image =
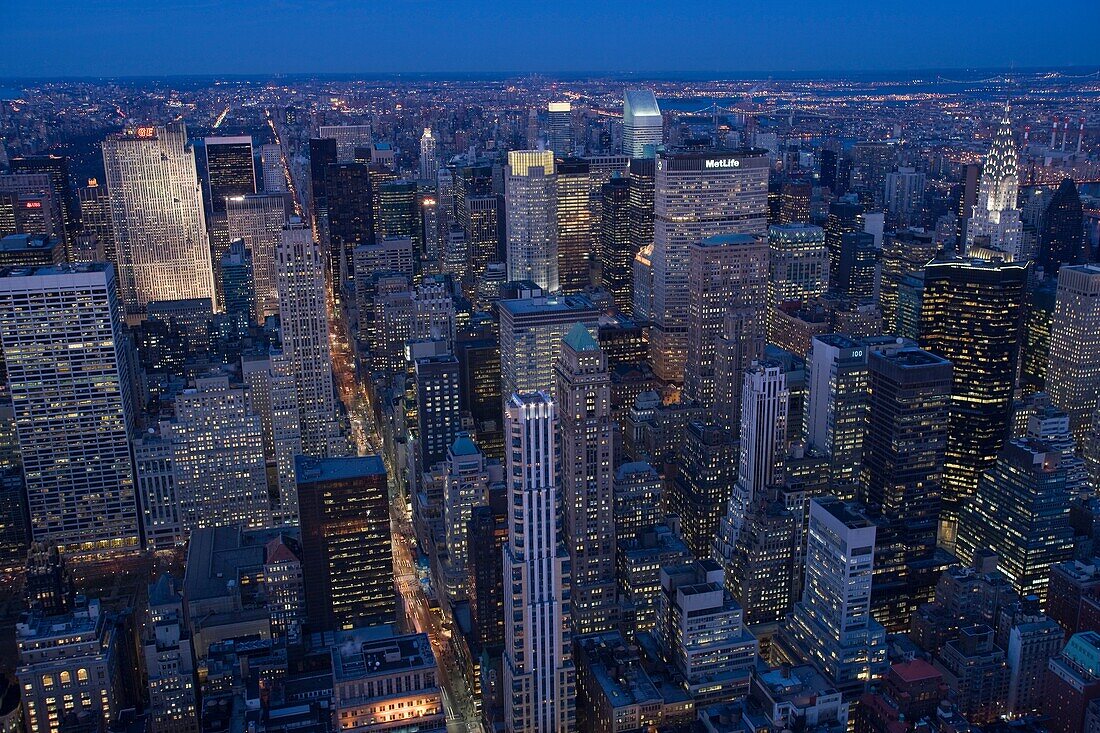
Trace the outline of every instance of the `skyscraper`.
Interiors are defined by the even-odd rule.
[[[1084,264],[1089,261],[1088,248],[1083,235],[1084,218],[1081,199],[1073,179],[1065,177],[1052,197],[1042,219],[1042,225],[1039,235],[1039,255],[1037,264],[1041,266],[1049,273],[1055,273],[1061,265],[1071,265]]]
[[[419,448],[420,470],[427,471],[447,458],[448,452],[460,430],[459,389],[459,367],[457,359],[451,354],[420,358],[415,363],[417,406],[417,437]]]
[[[931,233],[920,230],[901,230],[886,236],[881,257],[881,279],[879,302],[887,334],[903,335],[899,329],[899,291],[903,280],[914,273],[922,272],[925,265],[935,257],[939,248]]]
[[[572,122],[572,110],[570,102],[552,102],[548,103],[547,122],[547,147],[556,157],[568,157],[573,155],[575,146]]]
[[[531,280],[548,292],[557,292],[559,285],[557,238],[558,240],[557,203],[554,159],[552,151],[510,151],[508,169],[505,179],[508,280]]]
[[[372,133],[370,124],[360,124],[358,125],[334,125],[320,126],[318,134],[321,139],[332,139],[335,144],[335,162],[344,163],[355,162],[356,158],[355,152],[357,148],[370,148],[372,144]]]
[[[589,268],[595,249],[596,226],[592,219],[590,202],[591,176],[589,164],[584,160],[573,158],[556,162],[557,200],[557,248],[559,283],[563,293],[579,292],[590,284]]]
[[[864,211],[863,207],[858,203],[844,198],[833,203],[829,206],[825,230],[825,241],[829,256],[829,267],[830,289],[835,291],[840,270],[842,247],[842,238],[844,234],[863,231],[860,219]]]
[[[768,159],[763,150],[743,149],[735,152],[691,152],[665,153],[658,157],[656,170],[654,244],[652,257],[653,277],[653,329],[650,343],[655,373],[662,379],[677,382],[683,381],[691,314],[688,284],[691,245],[718,234],[764,234],[766,227]]]
[[[656,98],[651,90],[627,90],[624,94],[623,129],[623,153],[633,158],[653,158],[663,141],[663,119]]]
[[[88,180],[88,185],[77,189],[81,227],[81,233],[95,235],[104,261],[117,263],[110,199],[106,187],[101,185],[93,178]]]
[[[726,313],[731,310],[749,310],[757,312],[757,318],[763,319],[767,294],[768,242],[763,236],[744,234],[711,236],[688,246],[688,295],[689,301],[684,388],[685,396],[708,408],[715,404],[716,349],[723,334]]]
[[[286,223],[286,204],[283,194],[256,194],[228,199],[226,212],[229,241],[241,239],[252,256],[254,286],[256,295],[256,320],[262,323],[266,317],[279,313],[277,273],[275,254],[281,240],[283,229]]]
[[[66,554],[92,557],[136,550],[140,539],[129,444],[133,428],[129,350],[112,266],[100,263],[35,269],[16,268],[0,272],[0,337],[23,466],[32,540],[56,544]]]
[[[959,519],[957,550],[961,561],[972,562],[980,550],[989,549],[997,555],[998,569],[1009,577],[1020,596],[1035,594],[1045,602],[1051,565],[1073,559],[1073,531],[1069,524],[1069,497],[1066,491],[1066,473],[1061,453],[1044,441],[1027,438],[1010,441],[991,467],[980,479],[977,492],[964,506]]]
[[[617,309],[629,316],[633,314],[633,280],[632,265],[636,250],[633,246],[630,229],[630,178],[616,176],[601,187],[602,218],[599,224],[598,244],[602,285],[611,292]]]
[[[430,127],[425,127],[420,140],[419,175],[420,180],[435,181],[439,167],[437,148],[438,141],[433,135]]]
[[[674,478],[669,487],[667,497],[668,513],[680,516],[682,538],[697,559],[711,558],[720,522],[727,509],[736,476],[733,466],[736,459],[736,444],[734,436],[724,423],[707,423],[693,421],[685,428],[682,448],[677,459]]]
[[[302,541],[302,563],[307,617],[311,628],[316,631],[340,630],[359,626],[390,623],[395,620],[396,604],[386,471],[381,458],[373,456],[317,459],[300,456],[296,459],[297,487],[300,508]]]
[[[826,294],[829,280],[829,257],[825,242],[825,234],[823,228],[803,223],[772,225],[768,230],[768,239],[770,250],[769,262],[768,305],[769,310],[783,303],[795,301],[805,302]]]
[[[867,428],[868,380],[868,348],[866,344],[841,334],[826,334],[813,337],[811,351],[807,360],[808,380],[808,397],[806,409],[806,446],[829,457],[831,483],[834,493],[848,499],[854,499],[863,453],[864,434]]]
[[[886,668],[885,630],[871,616],[872,574],[876,532],[875,526],[845,503],[832,496],[810,499],[805,578],[802,599],[781,627],[778,642],[785,653],[797,659],[812,663],[824,672],[830,681],[848,698],[862,693],[866,682],[883,673]]]
[[[558,475],[557,418],[555,404],[544,393],[512,394],[506,408],[508,446],[506,460],[511,530],[504,551],[504,580],[513,590],[505,595],[504,703],[507,729],[516,733],[567,733],[575,728],[574,672],[572,659],[569,554],[561,540]]]
[[[79,215],[69,173],[69,159],[65,156],[47,154],[12,158],[10,163],[11,172],[17,174],[48,174],[55,203],[63,231],[57,234],[65,243],[65,248],[68,255],[67,259],[72,260],[72,245],[76,232]]]
[[[1054,403],[1070,415],[1072,432],[1082,446],[1087,444],[1086,436],[1093,415],[1100,406],[1100,264],[1063,266],[1058,275],[1057,295],[1051,324],[1049,360],[1046,387]]]
[[[930,600],[937,575],[933,555],[936,549],[944,457],[947,441],[948,405],[952,381],[951,364],[947,360],[916,348],[904,348],[892,351],[873,351],[868,360],[869,407],[863,449],[860,498],[878,524],[872,609],[876,618],[888,628],[906,627],[918,604]]]
[[[1022,228],[1017,201],[1019,183],[1018,158],[1009,107],[1006,104],[980,176],[977,200],[967,222],[965,242],[967,252],[974,246],[982,246],[1005,252],[1012,259],[1021,259]]]
[[[830,272],[830,283],[832,292],[841,297],[857,303],[867,303],[873,299],[875,290],[876,272],[879,250],[875,247],[874,236],[867,232],[846,232],[840,236],[839,255],[836,269]]]
[[[281,148],[276,144],[266,144],[261,146],[260,151],[263,189],[263,193],[282,193],[287,191],[286,175]]]
[[[214,298],[214,278],[200,186],[185,126],[181,123],[172,123],[162,127],[142,126],[108,138],[102,144],[107,186],[110,197],[117,258],[119,287],[127,318],[141,318],[149,301]]]
[[[447,456],[448,469],[443,510],[449,568],[464,587],[470,585],[467,569],[471,541],[475,539],[469,536],[468,529],[477,507],[488,506],[489,501],[488,474],[484,455],[467,433],[459,433],[450,447]]]
[[[321,253],[308,228],[293,220],[283,231],[276,253],[277,282],[284,354],[292,364],[298,401],[302,448],[304,455],[318,458],[341,454],[335,401]]]
[[[374,232],[371,190],[367,165],[360,163],[337,163],[328,165],[325,172],[326,182],[327,226],[328,246],[327,259],[329,271],[328,278],[338,292],[343,284],[354,278],[354,250],[357,246],[371,242]]]
[[[562,341],[561,355],[557,362],[556,374],[561,444],[561,488],[564,505],[564,540],[570,554],[572,573],[572,622],[575,633],[584,634],[610,630],[615,598],[615,533],[613,499],[613,451],[609,372],[605,353],[583,324],[576,323]]]
[[[925,268],[925,285],[921,311],[921,346],[953,363],[953,381],[944,475],[940,542],[950,548],[954,543],[954,529],[962,504],[975,492],[980,475],[989,468],[1000,451],[1006,437],[1015,380],[1028,263],[943,258],[935,260]]]
[[[600,312],[586,297],[579,295],[556,297],[539,295],[499,301],[500,329],[501,397],[507,401],[512,393],[542,391],[553,396],[555,387],[554,366],[560,354],[562,340],[576,323],[582,323],[595,331]]]
[[[232,319],[239,334],[247,333],[248,326],[256,321],[256,296],[254,284],[254,269],[251,251],[247,249],[243,239],[236,239],[231,242],[229,250],[222,256],[220,266],[221,287],[225,312]]]
[[[773,361],[765,361],[755,365],[746,372],[743,385],[737,481],[733,488],[715,543],[715,556],[728,568],[741,534],[746,516],[757,501],[767,496],[766,491],[779,477],[784,457],[790,396],[781,364]]]
[[[257,193],[253,155],[252,138],[247,135],[228,137],[205,137],[204,142],[207,177],[207,203],[210,211],[215,215],[224,214],[226,210],[226,198]]]

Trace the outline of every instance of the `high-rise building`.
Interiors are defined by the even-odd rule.
[[[781,472],[785,449],[790,392],[787,388],[784,372],[779,362],[765,361],[756,364],[745,373],[743,386],[737,480],[730,495],[729,503],[717,534],[715,545],[715,557],[728,568],[732,559],[750,508],[766,497],[768,488],[775,484]]]
[[[1017,201],[1019,182],[1018,157],[1009,108],[1006,104],[980,176],[976,201],[966,225],[965,251],[969,252],[972,247],[983,247],[1006,253],[1008,259],[1021,259],[1022,228]]]
[[[235,326],[237,333],[242,334],[246,333],[249,326],[257,320],[256,311],[256,292],[254,282],[254,269],[251,251],[247,249],[243,239],[237,239],[232,241],[226,253],[222,256],[219,271],[225,311]]]
[[[356,162],[356,148],[365,148],[370,149],[372,145],[372,133],[370,124],[360,124],[356,125],[336,125],[320,126],[318,134],[320,139],[330,139],[334,141],[335,162],[343,163]]]
[[[205,137],[204,143],[207,179],[207,207],[215,215],[226,213],[226,198],[257,193],[252,140],[251,135],[226,137]]]
[[[556,157],[568,157],[573,155],[575,146],[572,119],[572,108],[570,102],[552,102],[548,103],[547,114],[547,147]]]
[[[368,168],[364,163],[329,163],[325,172],[328,250],[327,257],[329,279],[336,291],[355,276],[354,251],[356,247],[371,242],[374,229],[371,187]]]
[[[129,349],[112,265],[95,263],[38,269],[18,268],[0,271],[0,337],[23,468],[32,539],[57,545],[67,555],[97,556],[136,550],[140,539],[129,443],[134,429],[133,401]]]
[[[537,289],[520,298],[500,300],[497,305],[500,317],[501,396],[506,401],[515,393],[542,391],[553,396],[556,384],[554,377],[554,366],[560,354],[562,340],[577,322],[584,324],[595,332],[600,312],[585,296],[577,295],[560,297],[543,295]]]
[[[860,231],[858,232],[846,232],[841,235],[836,269],[830,272],[830,284],[832,292],[842,298],[849,299],[856,303],[865,303],[874,299],[876,276],[879,252],[875,245],[874,237],[871,233]]]
[[[283,193],[287,192],[286,173],[281,148],[277,143],[261,145],[260,151],[263,191],[265,193]]]
[[[772,225],[768,230],[769,253],[768,308],[772,309],[783,303],[795,301],[806,302],[824,295],[827,291],[829,279],[829,257],[825,242],[825,234],[823,228],[803,223]]]
[[[313,631],[337,630],[393,622],[396,612],[396,604],[386,469],[378,456],[315,459],[299,456],[297,460],[297,490],[300,510],[302,539],[302,560],[307,618]]]
[[[1019,439],[1009,442],[991,467],[980,479],[977,491],[963,507],[959,520],[957,551],[963,562],[973,562],[982,550],[991,550],[997,557],[998,569],[1008,577],[1020,595],[1035,595],[1045,602],[1051,566],[1073,558],[1073,531],[1069,524],[1069,496],[1066,490],[1066,473],[1061,454],[1048,443],[1034,439]]]
[[[685,428],[682,448],[677,459],[674,478],[668,487],[667,504],[668,513],[679,515],[682,537],[694,556],[699,559],[711,558],[720,523],[729,503],[736,475],[734,464],[737,444],[729,429],[722,424],[709,424],[693,421]]]
[[[886,671],[885,630],[871,617],[872,575],[876,536],[876,527],[846,503],[829,496],[810,499],[805,578],[802,599],[781,627],[777,642],[785,654],[816,665],[848,699],[863,693],[865,683]]]
[[[752,307],[727,310],[724,315],[721,333],[715,345],[714,368],[714,412],[715,420],[737,426],[741,425],[742,393],[745,374],[754,363],[764,358],[766,341],[765,321],[759,307]]]
[[[562,542],[559,506],[557,423],[556,406],[543,392],[511,396],[506,407],[507,435],[506,465],[510,533],[504,549],[504,581],[513,591],[505,594],[504,706],[507,712],[506,728],[517,733],[567,733],[575,728],[574,676],[570,622],[570,555]]]
[[[886,236],[881,257],[881,279],[879,302],[885,326],[885,333],[895,335],[908,335],[900,333],[899,302],[899,292],[903,279],[915,273],[922,272],[924,268],[936,255],[939,249],[932,233],[921,230],[906,229],[895,232]]]
[[[610,630],[615,598],[615,531],[613,495],[613,451],[609,372],[605,353],[583,324],[577,322],[562,340],[561,354],[556,367],[557,399],[561,445],[561,489],[564,506],[564,540],[570,554],[572,573],[572,622],[575,633],[584,634]]]
[[[87,186],[77,188],[79,206],[81,234],[94,235],[103,261],[117,263],[117,258],[109,194],[105,186],[100,185],[96,178],[90,178]]]
[[[908,627],[911,616],[919,604],[930,599],[937,579],[933,559],[937,537],[952,374],[950,361],[911,346],[893,351],[873,351],[867,361],[869,401],[865,436],[863,440],[860,498],[879,525],[876,541],[876,564],[871,610],[878,621],[888,628]]]
[[[655,158],[657,150],[663,143],[663,119],[656,98],[651,90],[627,90],[624,94],[623,129],[623,153],[633,158]]]
[[[254,285],[256,294],[256,318],[261,323],[269,316],[279,314],[277,274],[275,253],[281,239],[286,220],[286,202],[283,194],[270,194],[266,193],[230,198],[226,203],[227,230],[230,241],[242,239],[252,256]]]
[[[155,584],[150,584],[148,594],[148,613],[141,633],[149,702],[150,733],[197,733],[199,729],[194,659],[188,627],[183,612],[183,601],[174,579],[168,575],[162,575]]]
[[[901,167],[886,176],[885,193],[885,204],[887,217],[892,229],[897,229],[922,225],[926,184],[926,174],[911,167]]]
[[[868,383],[868,344],[841,334],[827,334],[813,337],[811,351],[807,360],[808,396],[805,413],[806,446],[829,457],[831,482],[834,492],[846,499],[854,499],[863,452],[864,435],[867,427]]]
[[[549,151],[510,151],[505,182],[508,280],[531,280],[548,292],[555,292],[559,289],[558,250],[557,194],[553,153]]]
[[[293,220],[284,230],[275,254],[284,355],[292,366],[296,387],[303,454],[308,456],[321,457],[341,454],[339,427],[337,420],[323,273],[323,259],[309,229]]]
[[[746,234],[714,235],[689,245],[687,254],[689,313],[684,380],[684,395],[707,409],[715,405],[716,352],[723,335],[727,311],[753,310],[761,320],[764,316],[767,290],[768,258],[768,242],[763,236]]]
[[[437,173],[439,169],[438,146],[438,141],[433,135],[430,127],[425,127],[420,140],[419,175],[420,180],[435,181]]]
[[[328,165],[338,163],[337,148],[337,143],[335,139],[322,137],[309,139],[310,207],[314,225],[318,231],[316,232],[319,236],[327,224],[327,204],[326,177]],[[344,162],[355,162],[353,157]]]
[[[628,170],[629,190],[629,226],[632,249],[635,253],[644,248],[651,248],[653,244],[655,220],[655,197],[656,161],[652,158],[635,158],[630,161]]]
[[[829,267],[830,289],[835,291],[836,281],[840,268],[843,234],[862,231],[862,226],[860,218],[864,212],[863,206],[856,202],[850,200],[846,197],[829,205],[825,229],[825,241],[829,256]]]
[[[809,222],[813,187],[809,182],[795,181],[790,181],[783,184],[780,196],[780,204],[779,225],[785,225]]]
[[[214,278],[200,186],[193,155],[184,123],[172,123],[162,127],[142,126],[108,138],[102,144],[107,186],[110,198],[118,268],[118,284],[127,319],[141,318],[149,301],[214,298]]]
[[[489,503],[473,507],[470,512],[470,519],[466,527],[467,545],[467,576],[471,621],[476,646],[498,656],[503,647],[505,639],[504,590],[502,556],[508,535],[508,514],[504,505],[507,499],[506,492],[498,491],[490,496]]]
[[[452,354],[416,359],[415,370],[417,405],[417,437],[421,470],[426,471],[447,459],[448,452],[460,431],[459,386],[459,363]]]
[[[602,285],[611,292],[616,308],[627,315],[633,315],[633,279],[632,264],[636,253],[631,236],[630,225],[630,178],[615,176],[601,188],[601,203],[602,218],[600,222],[598,239],[600,268]]]
[[[79,215],[69,173],[69,159],[65,156],[49,154],[11,158],[10,169],[13,174],[47,174],[63,232],[56,233],[65,244],[65,249],[68,254],[68,259],[72,260],[72,245],[76,232]]]
[[[768,159],[762,150],[744,149],[732,152],[681,152],[660,154],[656,165],[654,244],[652,257],[653,279],[653,329],[650,341],[655,373],[662,379],[677,382],[683,381],[691,314],[688,283],[691,245],[718,234],[764,234],[766,228]]]
[[[935,260],[926,267],[921,314],[921,347],[952,362],[953,380],[943,484],[940,542],[949,548],[954,545],[954,530],[962,505],[975,492],[980,475],[994,463],[1007,435],[1014,386],[1028,264],[1024,263],[944,258]]]
[[[469,585],[467,570],[472,538],[468,531],[475,508],[489,505],[489,476],[484,455],[467,433],[458,433],[447,454],[447,473],[443,511],[449,568],[465,585]]]
[[[1042,219],[1042,225],[1039,235],[1039,254],[1037,264],[1042,267],[1049,273],[1056,273],[1062,265],[1086,264],[1090,259],[1088,247],[1084,238],[1084,218],[1081,200],[1075,182],[1070,178],[1065,177],[1051,198]]]
[[[557,249],[559,286],[564,293],[579,292],[591,284],[589,272],[592,258],[595,253],[596,222],[592,221],[590,200],[592,183],[589,163],[581,159],[569,158],[556,162],[557,201]]]
[[[1070,415],[1071,428],[1079,443],[1084,447],[1088,442],[1086,438],[1094,414],[1100,407],[1100,265],[1087,265],[1065,266],[1059,271],[1056,300],[1050,328],[1050,346],[1046,388],[1055,404]]]

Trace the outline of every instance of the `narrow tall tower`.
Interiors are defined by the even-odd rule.
[[[1009,108],[1006,103],[979,181],[978,196],[967,225],[966,242],[967,252],[973,246],[979,245],[1002,251],[1014,260],[1021,256],[1021,238],[1022,228],[1017,201],[1019,183],[1018,156]]]
[[[569,602],[570,558],[561,539],[558,491],[557,415],[554,403],[545,393],[514,394],[506,405],[506,430],[511,448],[506,454],[511,532],[503,552],[504,578],[513,591],[505,594],[505,649],[503,658],[504,690],[511,695],[510,705],[506,700],[507,730],[513,733],[566,733],[575,729],[575,696],[570,693],[574,676]]]
[[[439,163],[437,149],[437,140],[433,135],[430,127],[425,127],[420,143],[419,176],[421,180],[435,181],[438,173]]]
[[[577,323],[563,340],[561,356],[556,369],[557,393],[560,410],[560,432],[562,443],[562,487],[565,506],[565,540],[571,557],[573,596],[572,613],[573,629],[580,634],[609,630],[615,599],[615,534],[612,492],[613,474],[610,378],[605,354],[583,324]]]
[[[546,291],[555,292],[559,287],[557,241],[557,193],[553,152],[544,150],[509,152],[509,162],[505,180],[507,231],[507,271],[509,280],[532,280]]]

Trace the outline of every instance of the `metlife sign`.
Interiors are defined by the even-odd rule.
[[[704,169],[714,169],[735,168],[740,167],[741,161],[736,158],[730,158],[726,159],[704,159]]]

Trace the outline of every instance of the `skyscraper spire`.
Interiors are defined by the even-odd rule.
[[[1027,259],[1030,254],[1022,251],[1022,228],[1017,201],[1019,178],[1018,153],[1012,126],[1010,105],[1006,103],[980,178],[977,200],[967,225],[966,242],[967,251],[989,251],[1003,253],[1005,259],[1013,260]]]

